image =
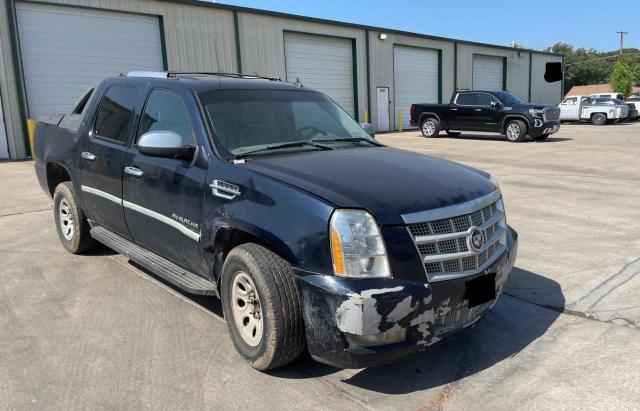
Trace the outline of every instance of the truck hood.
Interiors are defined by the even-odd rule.
[[[247,168],[279,180],[320,197],[341,208],[367,209],[381,225],[403,225],[402,214],[434,209],[469,201],[495,191],[495,185],[488,179],[489,175],[479,170],[449,161],[408,151],[385,147],[372,147],[308,152],[274,156],[249,158],[245,164]]]

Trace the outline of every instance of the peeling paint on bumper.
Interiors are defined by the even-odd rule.
[[[296,276],[302,300],[309,352],[318,361],[343,368],[362,368],[387,362],[423,350],[441,340],[475,323],[486,314],[497,301],[515,261],[517,250],[517,233],[510,228],[508,236],[507,251],[482,272],[468,277],[431,284],[411,282],[394,279],[350,279],[298,271]],[[476,307],[469,309],[466,294],[467,281],[489,273],[496,273],[496,299]],[[367,335],[402,329],[407,329],[406,341],[377,347],[364,347],[350,346],[344,334]]]

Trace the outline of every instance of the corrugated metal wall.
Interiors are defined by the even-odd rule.
[[[5,127],[10,159],[20,159],[26,157],[26,152],[23,139],[23,129],[18,96],[17,83],[14,73],[14,67],[11,52],[10,29],[7,18],[8,14],[7,6],[7,2],[1,0],[0,5],[0,89],[2,93],[4,117]]]
[[[560,81],[550,83],[545,80],[544,77],[547,62],[562,62],[562,57],[558,56],[539,54],[532,54],[531,93],[531,101],[536,103],[557,104],[562,100],[562,82]]]
[[[385,86],[390,88],[389,96],[393,100],[393,44],[428,48],[441,51],[442,59],[441,81],[443,102],[447,102],[455,87],[468,88],[472,86],[472,58],[474,53],[507,57],[507,88],[525,99],[529,97],[529,52],[457,42],[457,73],[455,73],[455,40],[428,38],[408,33],[388,32],[387,40],[378,40],[379,29],[351,26],[337,23],[314,21],[302,18],[264,14],[243,9],[232,10],[227,7],[191,4],[175,1],[139,0],[35,0],[36,2],[146,14],[160,17],[163,25],[168,68],[173,70],[238,72],[234,21],[237,16],[243,73],[285,77],[284,33],[288,31],[341,37],[355,40],[356,77],[359,119],[364,120],[364,111],[370,107],[369,119],[376,124],[376,87]],[[24,133],[16,82],[24,80],[15,78],[7,6],[13,1],[0,1],[0,88],[3,92],[4,112],[11,158],[23,158],[27,155],[23,138]],[[557,104],[561,96],[560,83],[546,83],[542,77],[546,61],[561,61],[561,57],[534,53],[532,57],[532,100]],[[369,85],[367,79],[366,33],[369,29]],[[395,113],[394,101],[390,112]]]

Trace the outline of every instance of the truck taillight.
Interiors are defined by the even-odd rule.
[[[410,114],[413,118],[414,111],[414,107],[413,103],[410,107]]]

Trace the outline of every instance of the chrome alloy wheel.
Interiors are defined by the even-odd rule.
[[[64,198],[60,201],[59,208],[59,223],[60,229],[65,239],[70,241],[73,239],[75,232],[72,210],[67,200]]]
[[[507,137],[510,140],[515,140],[519,138],[521,133],[520,126],[516,123],[513,123],[509,124],[506,131]]]
[[[435,132],[436,126],[435,128],[435,123],[431,120],[425,120],[425,121],[422,126],[422,130],[424,135],[428,136],[432,136]]]
[[[232,313],[237,329],[245,342],[252,347],[258,346],[262,338],[264,327],[264,323],[258,293],[253,281],[245,272],[240,271],[235,274],[232,285],[231,296]]]

